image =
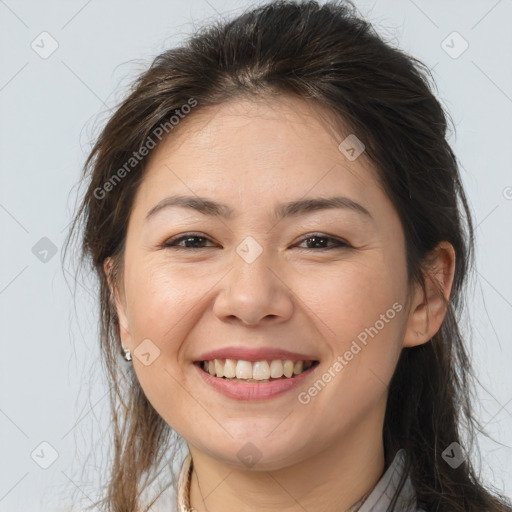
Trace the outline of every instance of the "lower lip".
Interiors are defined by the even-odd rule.
[[[269,382],[255,383],[246,383],[234,382],[221,378],[216,377],[203,370],[198,364],[194,364],[203,380],[220,393],[230,398],[246,401],[251,400],[265,400],[282,394],[294,388],[305,380],[318,365],[317,363],[298,375],[290,378],[277,379]]]

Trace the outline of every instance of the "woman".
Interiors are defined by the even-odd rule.
[[[188,42],[157,57],[105,126],[86,163],[90,181],[71,233],[83,223],[82,255],[91,261],[100,283],[101,343],[110,380],[115,444],[110,478],[101,506],[108,511],[148,510],[159,496],[143,498],[167,452],[171,463],[178,453],[171,441],[186,441],[187,457],[181,461],[179,481],[170,481],[176,492],[176,510],[243,511],[511,511],[505,498],[486,489],[476,476],[469,457],[476,425],[470,403],[471,369],[458,325],[473,248],[473,226],[454,155],[446,139],[447,117],[430,89],[426,69],[419,61],[384,43],[350,3],[274,2],[196,33]],[[119,351],[132,366],[122,368]]]

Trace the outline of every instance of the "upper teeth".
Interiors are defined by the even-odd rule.
[[[313,361],[298,361],[294,362],[290,360],[282,360],[261,361],[253,362],[245,360],[223,359],[213,359],[215,360],[204,361],[203,366],[204,370],[217,377],[244,379],[266,380],[272,378],[290,377],[301,373],[312,365]]]

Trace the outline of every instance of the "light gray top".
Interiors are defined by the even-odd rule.
[[[357,512],[386,512],[387,509],[397,488],[405,467],[406,453],[405,449],[400,449],[395,455],[394,459],[361,507]],[[177,500],[177,512],[189,512],[190,506],[188,499],[189,495],[191,464],[192,460],[189,453],[183,463],[180,472],[178,483],[178,488],[176,496]],[[417,507],[416,502],[415,493],[409,475],[402,488],[397,502],[395,508],[396,512],[425,512],[424,510]]]
[[[400,449],[395,455],[394,459],[359,510],[359,512],[385,512],[391,501],[398,486],[405,467],[406,457],[406,450]],[[417,506],[415,492],[410,478],[408,475],[401,490],[395,506],[396,512],[426,512]]]

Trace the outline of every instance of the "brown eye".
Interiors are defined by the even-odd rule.
[[[183,235],[167,241],[161,247],[171,248],[186,249],[199,249],[204,248],[203,241],[209,241],[209,239],[203,236],[199,233],[190,233]],[[183,242],[186,244],[185,246],[181,245],[177,245]],[[199,243],[197,242],[199,239]]]
[[[301,243],[308,242],[308,247],[307,245],[306,249],[313,249],[328,250],[336,248],[345,247],[350,247],[350,245],[343,241],[336,238],[319,233],[315,233],[309,235],[301,240]],[[329,242],[334,244],[330,246],[326,246]]]

